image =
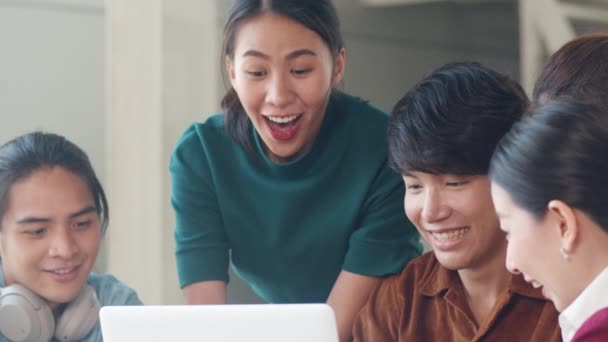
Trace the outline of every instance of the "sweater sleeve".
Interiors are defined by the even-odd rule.
[[[344,262],[343,269],[354,273],[375,276],[381,276],[400,272],[408,261],[420,255],[422,249],[419,236],[415,228],[406,217],[403,208],[404,189],[400,177],[391,170],[385,162],[381,167],[371,186],[365,201],[360,222],[349,241],[349,246]]]
[[[174,209],[176,222],[174,234],[176,245],[175,250],[180,287],[198,282],[210,280],[217,280],[228,281],[229,248],[213,183],[212,174],[208,165],[207,150],[204,141],[204,130],[199,126],[193,125],[184,134],[178,142],[172,156],[170,163],[170,171],[172,187],[171,202]]]

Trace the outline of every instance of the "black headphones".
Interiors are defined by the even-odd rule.
[[[53,314],[46,301],[28,289],[18,284],[14,284],[4,288],[0,288],[0,332],[10,340],[14,342],[49,342],[53,337],[62,342],[77,341],[85,337],[97,323],[101,306],[94,290],[90,285],[85,285],[78,296],[69,303],[61,315],[55,320]]]

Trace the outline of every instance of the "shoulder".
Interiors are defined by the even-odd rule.
[[[136,292],[125,284],[112,275],[108,274],[99,274],[91,273],[88,278],[87,283],[92,286],[95,290],[99,300],[102,306],[111,305],[136,305],[141,304],[141,300],[138,297]]]
[[[364,100],[341,92],[336,92],[332,96],[328,109],[328,115],[331,115],[333,125],[332,138],[336,145],[348,146],[348,150],[356,151],[356,158],[359,162],[364,157],[370,164],[374,161],[385,161],[387,152],[386,145],[386,133],[388,121],[388,114]]]
[[[178,140],[176,144],[176,149],[180,149],[194,147],[203,144],[208,140],[228,138],[224,128],[224,114],[215,114],[203,122],[198,122],[194,123],[187,128]]]
[[[202,172],[206,167],[207,160],[214,154],[225,155],[232,153],[237,146],[230,139],[224,128],[224,114],[217,114],[208,118],[205,122],[195,123],[189,126],[177,141],[172,153],[169,168],[174,176],[179,176],[185,174],[190,175],[191,172]],[[188,179],[193,179],[189,176]]]
[[[334,107],[342,115],[347,115],[349,120],[357,126],[355,127],[365,128],[374,130],[375,128],[383,130],[385,129],[388,121],[388,114],[381,109],[369,103],[368,101],[361,98],[340,92],[336,92],[333,96],[332,101],[336,102]]]

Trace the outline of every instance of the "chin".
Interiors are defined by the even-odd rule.
[[[468,266],[467,263],[462,260],[461,259],[454,256],[444,255],[438,255],[436,252],[435,256],[436,254],[437,259],[442,266],[450,270],[455,271],[466,268]]]

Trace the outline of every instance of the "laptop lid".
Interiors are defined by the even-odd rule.
[[[298,342],[338,342],[338,334],[333,310],[327,304],[255,304],[253,305],[193,305],[171,306],[105,306],[100,311],[100,321],[104,342],[147,341],[178,341],[187,342],[191,341],[252,342],[283,342],[287,341]]]

